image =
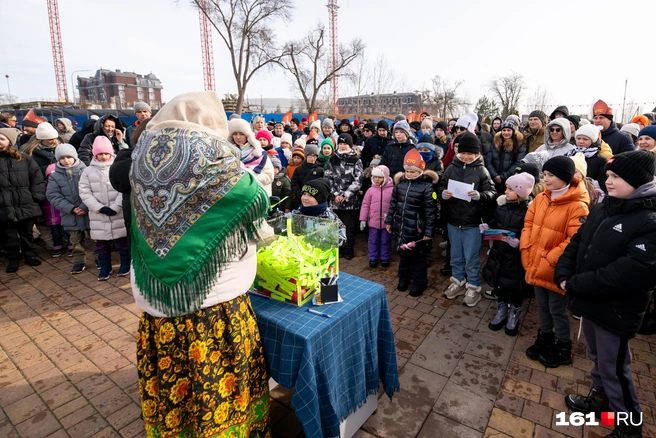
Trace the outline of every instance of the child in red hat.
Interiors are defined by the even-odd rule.
[[[389,210],[386,216],[385,221],[387,231],[395,235],[400,255],[400,260],[398,272],[399,282],[397,289],[402,292],[408,290],[411,280],[413,283],[409,296],[418,297],[427,289],[427,250],[429,246],[425,243],[434,237],[437,215],[437,196],[433,189],[433,184],[437,184],[438,176],[435,172],[425,170],[425,163],[417,149],[411,148],[404,157],[404,172],[399,172],[394,176],[395,184],[392,194]]]

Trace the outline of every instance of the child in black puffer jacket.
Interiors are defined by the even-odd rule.
[[[654,175],[656,168],[656,155],[649,151],[632,151],[615,155],[606,163],[608,197],[594,207],[557,262],[553,279],[558,287],[566,291],[569,309],[575,314],[581,316],[581,326],[588,345],[588,357],[595,363],[591,371],[593,388],[587,397],[574,394],[566,395],[565,402],[575,412],[598,412],[604,410],[630,413],[636,422],[641,411],[630,368],[631,360],[630,339],[635,336],[641,324],[656,284],[656,181]],[[620,424],[610,436],[642,437],[642,426],[636,426]]]
[[[517,335],[519,328],[519,319],[521,314],[524,295],[524,283],[525,272],[521,259],[521,253],[518,247],[519,242],[529,204],[529,197],[533,189],[535,181],[534,177],[528,173],[519,173],[508,178],[505,183],[506,189],[504,194],[497,199],[498,206],[495,211],[494,218],[490,221],[489,226],[481,225],[481,232],[487,228],[507,230],[514,233],[515,237],[505,237],[500,241],[496,241],[491,248],[490,253],[482,271],[482,276],[488,284],[494,287],[494,293],[498,298],[496,315],[488,326],[491,330],[498,331],[506,324],[505,333],[511,336]]]
[[[432,240],[435,232],[437,217],[436,195],[432,186],[438,182],[438,177],[436,173],[431,171],[425,171],[425,163],[417,149],[412,148],[405,156],[404,163],[404,173],[400,172],[394,176],[395,183],[389,209],[385,219],[386,228],[388,232],[395,235],[400,256],[398,275],[399,279],[398,290],[403,292],[407,290],[412,279],[413,283],[409,296],[418,297],[427,289],[427,241]]]

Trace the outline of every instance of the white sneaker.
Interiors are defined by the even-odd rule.
[[[470,307],[474,307],[480,302],[481,298],[481,286],[475,286],[470,284],[466,284],[466,290],[465,297],[463,301],[463,305]]]
[[[442,249],[446,249],[448,245],[448,242],[446,241],[444,241],[439,243],[439,248]]]
[[[459,281],[454,277],[450,277],[451,284],[444,292],[446,299],[453,299],[464,294],[465,294],[465,280]]]

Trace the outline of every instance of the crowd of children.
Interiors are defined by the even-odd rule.
[[[330,118],[311,124],[308,130],[285,132],[282,124],[269,131],[261,118],[254,118],[252,125],[236,116],[227,123],[228,141],[245,168],[272,197],[278,212],[322,217],[339,222],[340,255],[348,261],[354,257],[357,230],[368,232],[367,256],[370,268],[390,267],[393,248],[399,253],[398,290],[417,298],[430,287],[427,274],[434,238],[441,233],[445,237],[446,265],[442,272],[451,276],[444,295],[449,301],[463,295],[462,304],[474,308],[483,296],[496,299],[496,312],[487,327],[517,336],[527,289],[532,289],[538,308],[539,331],[525,355],[549,368],[573,363],[569,311],[583,318],[581,325],[589,346],[594,388],[589,396],[569,395],[566,401],[570,409],[592,413],[608,406],[615,412],[640,412],[629,369],[628,341],[639,330],[656,284],[656,182],[655,127],[638,125],[633,139],[638,150],[613,155],[602,123],[596,126],[568,116],[565,106],[557,108],[549,122],[542,111],[531,112],[528,128],[522,133],[517,116],[496,120],[491,135],[481,130],[481,123],[473,112],[451,122],[434,123],[428,116],[412,126],[400,116],[391,128],[386,121],[365,123],[357,132],[347,118],[336,127]],[[40,265],[31,237],[35,217],[43,215],[52,237],[52,257],[59,257],[68,251],[73,260],[72,275],[86,270],[84,241],[88,231],[94,242],[99,281],[112,275],[111,251],[118,248],[120,263],[117,276],[130,275],[131,261],[122,194],[111,186],[108,173],[117,152],[113,140],[101,131],[93,138],[89,165],[80,160],[75,147],[51,139],[53,134],[44,123],[33,140],[27,154],[17,150],[15,131],[0,128],[0,220],[9,231],[2,243],[10,257],[7,272],[17,272],[21,255],[29,265]],[[491,242],[486,261],[480,266],[484,240]],[[612,111],[606,107],[598,116],[612,119]],[[493,289],[484,294],[481,278]]]
[[[122,195],[113,188],[109,180],[109,169],[114,160],[115,150],[109,138],[103,135],[96,136],[92,148],[92,158],[88,167],[79,159],[77,150],[71,144],[57,144],[52,147],[52,164],[48,164],[43,170],[44,179],[36,160],[15,148],[16,135],[15,130],[3,129],[0,133],[0,157],[5,157],[6,168],[0,169],[0,191],[8,195],[2,201],[0,211],[4,217],[0,219],[9,225],[4,234],[3,243],[9,257],[6,273],[18,272],[22,255],[27,265],[36,266],[41,264],[34,247],[33,228],[35,218],[43,216],[52,247],[51,257],[61,257],[68,249],[68,256],[72,257],[73,265],[70,274],[79,274],[86,269],[86,252],[84,243],[87,232],[96,243],[95,253],[97,266],[99,270],[98,280],[107,280],[112,274],[111,250],[115,247],[120,251],[120,265],[117,276],[129,276],[131,262],[125,222],[122,213]]]

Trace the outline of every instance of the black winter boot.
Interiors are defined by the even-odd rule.
[[[452,272],[452,269],[449,261],[447,261],[447,262],[443,268],[439,270],[442,275],[446,275],[451,276]]]
[[[403,292],[407,291],[410,284],[410,280],[404,279],[400,279],[397,288],[397,290]]]
[[[10,259],[5,271],[7,273],[13,273],[17,272],[19,268],[20,260],[15,258],[11,258],[13,259]]]
[[[414,297],[418,297],[422,295],[423,293],[427,288],[427,286],[418,286],[417,284],[413,284],[412,288],[410,290],[409,296]]]
[[[598,414],[609,410],[608,397],[604,394],[592,388],[588,396],[583,396],[575,394],[568,394],[565,398],[566,405],[573,411],[587,414],[591,412]]]
[[[38,257],[25,257],[25,263],[30,266],[39,266],[42,264]]]
[[[549,348],[539,356],[538,360],[545,366],[549,368],[555,368],[561,365],[570,365],[573,361],[571,352],[572,342],[570,341],[559,341],[557,340],[555,344],[551,344]]]
[[[526,356],[533,360],[537,360],[543,352],[547,351],[550,345],[554,343],[555,339],[555,333],[545,333],[539,330],[538,335],[533,345],[526,350]]]

